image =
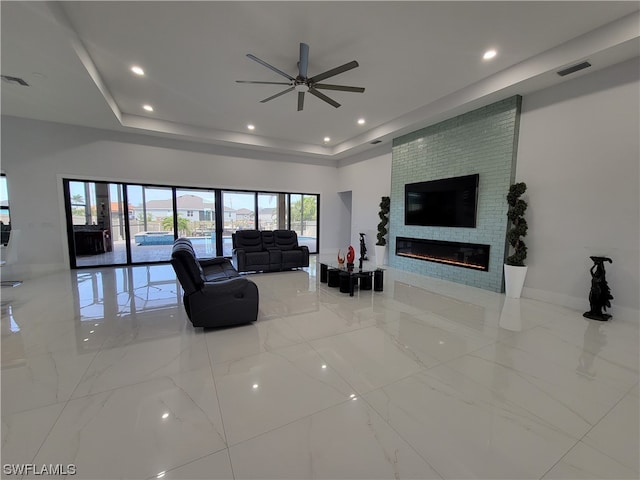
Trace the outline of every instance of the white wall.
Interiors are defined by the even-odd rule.
[[[640,261],[639,252],[640,211],[639,174],[639,108],[640,102],[639,63],[637,58],[613,67],[592,73],[524,97],[522,111],[516,177],[528,185],[529,208],[526,216],[530,227],[527,239],[529,268],[523,296],[550,301],[586,311],[589,305],[591,255],[611,256],[613,264],[606,264],[607,278],[613,297],[611,313],[627,315],[638,321]]]
[[[352,210],[351,243],[356,251],[356,259],[359,255],[359,233],[366,233],[368,255],[370,259],[374,259],[374,246],[376,242],[377,226],[379,222],[378,214],[381,197],[390,195],[391,185],[391,152],[354,163],[347,164],[338,168],[338,191],[352,191]]]
[[[352,191],[337,192],[340,200],[339,205],[339,210],[333,214],[333,218],[339,229],[338,242],[339,247],[344,251],[347,246],[351,244],[352,212]]]
[[[337,210],[339,202],[336,186],[337,168],[332,164],[326,166],[279,161],[274,154],[251,153],[254,158],[209,153],[217,147],[158,138],[7,117],[2,117],[2,169],[7,175],[9,184],[12,226],[22,230],[22,240],[19,251],[19,266],[12,270],[28,278],[32,274],[68,268],[68,254],[61,180],[63,176],[100,180],[166,184],[184,186],[242,188],[257,190],[317,193],[321,195],[320,216],[320,251],[338,249],[337,228],[330,216]]]

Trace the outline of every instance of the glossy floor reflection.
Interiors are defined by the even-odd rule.
[[[2,464],[75,464],[78,479],[220,478],[431,479],[570,479],[639,479],[639,325],[615,319],[605,324],[585,319],[580,312],[532,300],[506,301],[503,295],[387,269],[384,292],[361,291],[352,298],[319,282],[314,258],[308,270],[252,275],[260,291],[259,319],[255,324],[218,330],[193,329],[182,308],[180,288],[169,265],[142,266],[63,272],[24,282],[21,287],[2,290]]]

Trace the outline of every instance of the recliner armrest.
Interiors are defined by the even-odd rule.
[[[212,257],[210,258],[206,258],[200,259],[198,258],[197,260],[203,268],[208,266],[222,264],[229,260],[224,257]]]
[[[242,277],[236,277],[225,280],[222,280],[214,282],[205,282],[200,292],[206,296],[213,296],[217,297],[227,295],[234,296],[240,298],[251,282],[246,278]]]

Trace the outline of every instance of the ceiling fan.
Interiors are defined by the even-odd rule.
[[[294,90],[298,92],[298,100],[297,111],[303,110],[305,93],[307,92],[328,103],[336,108],[340,107],[340,104],[320,91],[321,89],[329,90],[362,93],[366,90],[361,87],[346,86],[320,83],[319,82],[357,67],[360,66],[356,60],[352,61],[309,78],[307,77],[309,50],[309,46],[304,43],[300,43],[300,51],[298,65],[298,75],[294,77],[282,71],[251,54],[247,54],[246,56],[286,78],[288,82],[248,81],[237,80],[236,83],[264,84],[273,85],[286,85],[290,87],[261,101],[261,103],[265,103],[278,97]]]

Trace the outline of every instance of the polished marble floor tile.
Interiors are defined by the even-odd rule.
[[[239,360],[212,366],[229,445],[232,445],[349,399],[354,390],[334,369],[327,365],[323,358],[306,343],[263,353]]]
[[[420,351],[412,350],[406,345],[397,341],[394,336],[377,327],[371,327],[325,338],[311,342],[314,347],[327,362],[332,367],[342,375],[354,388],[360,394],[388,384],[417,372],[432,365],[437,362]]]
[[[35,464],[75,464],[79,478],[146,478],[226,448],[226,444],[210,371],[206,370],[188,376],[180,374],[177,378],[165,377],[69,401],[34,460]]]
[[[599,478],[638,479],[639,421],[640,323],[614,318],[606,323],[583,319],[582,312],[529,299],[511,300],[499,294],[386,268],[384,292],[356,291],[353,298],[319,281],[315,256],[307,270],[248,275],[260,290],[259,319],[253,324],[231,328],[194,329],[188,320],[181,302],[181,292],[170,264],[57,272],[26,281],[19,288],[3,289],[1,314],[2,354],[2,463],[75,464],[78,478],[99,479],[385,478],[508,479]]]
[[[587,445],[594,448],[632,470],[640,477],[640,443],[639,439],[640,433],[640,410],[639,399],[636,395],[628,394],[591,430],[587,434],[582,441]]]
[[[557,425],[565,425],[567,431],[577,435],[585,434],[585,430],[596,424],[625,394],[625,389],[612,388],[607,379],[590,375],[586,376],[581,372],[577,357],[574,364],[560,365],[550,360],[546,355],[533,353],[500,343],[480,349],[447,365],[493,390],[498,394],[515,400],[533,411],[541,411],[548,415],[555,412]]]
[[[3,415],[32,409],[67,401],[70,397],[95,356],[96,352],[80,354],[75,349],[69,349],[35,356],[27,356],[22,364],[2,370],[2,411]]]
[[[76,398],[142,382],[150,379],[197,370],[209,367],[209,357],[204,336],[200,335],[181,335],[175,337],[149,341],[118,347],[103,349],[97,353],[73,392],[72,397]]]
[[[628,479],[630,480],[639,478],[638,472],[628,468],[614,459],[596,449],[590,447],[579,441],[543,478],[546,480],[615,480]]]
[[[578,440],[543,418],[504,398],[496,392],[446,366],[440,365],[364,395],[364,399],[444,477],[449,479],[472,478],[494,479],[539,478],[563,456]]]
[[[236,479],[372,479],[441,479],[440,475],[372,409],[355,396],[350,400],[231,447],[230,452]]]
[[[592,321],[584,321],[582,331],[576,330],[576,336],[580,336],[585,340],[581,343],[575,339],[571,342],[555,334],[553,330],[544,326],[538,327],[501,339],[501,343],[509,345],[517,349],[540,357],[560,368],[569,368],[586,377],[596,378],[613,389],[625,392],[639,381],[638,365],[620,363],[600,355],[595,344],[606,341],[606,331],[600,322]],[[608,330],[613,329],[613,324],[603,326]]]
[[[289,324],[307,341],[318,339],[352,331],[372,326],[376,324],[376,319],[369,308],[354,309],[353,307],[358,305],[357,300],[343,309],[340,303],[335,304],[327,303],[321,304],[316,311],[305,313],[288,318]]]
[[[225,449],[218,452],[203,457],[171,470],[167,471],[160,471],[147,479],[149,480],[163,479],[184,480],[230,480],[234,478],[231,466],[228,449]]]
[[[243,325],[230,328],[212,330],[205,335],[212,364],[217,364],[240,359],[249,356],[283,347],[301,343],[305,341],[290,324],[287,319],[277,317],[265,318],[259,317],[258,321],[249,325]]]
[[[2,455],[4,459],[10,459],[13,464],[30,464],[59,416],[65,404],[60,403],[13,414],[2,414]]]

